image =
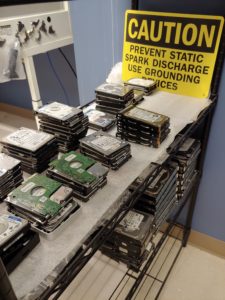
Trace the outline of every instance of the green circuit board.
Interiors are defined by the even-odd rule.
[[[74,151],[70,151],[70,152],[65,154],[59,159],[52,161],[49,166],[51,166],[55,168],[59,172],[68,176],[73,180],[77,181],[83,184],[87,183],[91,183],[96,180],[96,176],[88,172],[88,169],[96,163],[97,162],[93,159],[88,157]]]
[[[50,216],[55,216],[63,206],[63,202],[67,199],[72,192],[70,188],[66,187],[61,183],[42,175],[35,174],[32,176],[20,186],[10,193],[6,201],[28,210],[34,213],[36,213],[45,217],[49,215]]]

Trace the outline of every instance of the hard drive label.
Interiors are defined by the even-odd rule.
[[[133,211],[129,211],[125,217],[120,223],[122,226],[126,228],[126,231],[135,231],[140,229],[140,226],[144,218],[144,216]]]
[[[168,171],[163,169],[158,175],[157,177],[156,175],[156,177],[150,185],[149,187],[150,189],[154,188],[157,183],[158,183],[159,179],[163,177],[163,175],[168,173]]]
[[[20,161],[3,153],[0,153],[0,176],[1,176],[21,163],[20,162]]]
[[[5,138],[3,138],[3,142],[9,143],[28,150],[35,151],[53,138],[53,135],[51,135],[47,133],[39,131],[26,128],[22,128],[18,130],[9,135]]]
[[[94,145],[104,150],[105,151],[117,149],[119,147],[120,147],[121,142],[117,140],[114,138],[107,136],[101,136],[90,142]]]
[[[12,216],[10,215],[1,215],[0,218],[0,243],[7,238],[7,237],[12,235],[16,230],[23,225],[23,222],[21,218]]]
[[[35,187],[36,184],[33,182],[29,182],[29,183],[22,187],[21,190],[22,192],[26,193],[34,187]]]
[[[72,154],[68,156],[64,159],[69,162],[73,160],[75,157],[76,159],[76,155],[74,154]]]
[[[131,87],[127,87],[120,84],[111,84],[105,83],[101,85],[96,89],[96,92],[103,92],[109,94],[117,95],[120,96],[124,96],[129,93],[132,89]]]
[[[192,146],[195,141],[195,139],[189,138],[187,139],[186,139],[184,143],[183,143],[179,149],[179,151],[184,152],[188,151],[191,146]]]
[[[73,107],[71,107],[67,105],[56,102],[53,102],[53,103],[46,105],[42,107],[37,111],[40,113],[42,113],[54,118],[61,120],[67,119],[71,117],[80,112],[80,110]]]
[[[149,80],[138,78],[133,78],[127,81],[127,83],[128,83],[140,86],[147,87],[148,87],[154,84],[155,82],[153,80]]]
[[[149,111],[142,110],[142,109],[135,108],[131,110],[127,113],[128,116],[133,117],[150,122],[154,123],[155,122],[159,122],[161,118],[161,116],[155,113],[153,113]]]

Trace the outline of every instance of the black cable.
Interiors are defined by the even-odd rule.
[[[59,51],[66,61],[68,65],[73,73],[76,79],[77,79],[77,75],[72,65],[64,53],[61,48],[58,48]]]
[[[56,71],[50,56],[48,52],[46,52],[49,63],[56,78],[59,84],[62,89],[68,105],[70,104],[69,97],[64,86],[63,85],[63,84],[59,76]]]

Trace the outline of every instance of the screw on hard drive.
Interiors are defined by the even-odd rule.
[[[55,31],[52,26],[49,26],[49,31],[48,29],[49,34],[55,34]]]
[[[42,23],[40,27],[40,30],[44,32],[45,33],[47,33],[46,25],[44,21],[42,21]]]
[[[40,21],[39,19],[37,21],[33,21],[31,24],[33,25],[31,26],[37,27]]]
[[[7,40],[0,37],[0,47],[4,47],[3,46],[5,43],[6,41]]]

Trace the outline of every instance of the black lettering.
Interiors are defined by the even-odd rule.
[[[178,86],[177,87],[177,83],[173,83],[172,90],[177,90]]]
[[[148,14],[141,14],[130,12],[127,16],[126,42],[141,44],[144,45],[184,50],[189,50],[197,52],[204,52],[213,53],[215,49],[217,38],[222,20],[216,19],[204,18],[204,19],[173,16],[160,16]],[[199,57],[197,58],[200,60],[203,58]]]

